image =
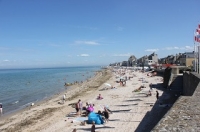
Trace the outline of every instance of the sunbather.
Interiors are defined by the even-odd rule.
[[[152,95],[150,89],[149,92],[145,95],[147,96],[151,96]]]

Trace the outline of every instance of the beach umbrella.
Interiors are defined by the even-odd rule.
[[[111,87],[111,84],[107,83],[105,83],[103,84],[109,87]]]

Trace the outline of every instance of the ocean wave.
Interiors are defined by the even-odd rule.
[[[11,104],[17,104],[19,101],[18,100],[13,103]]]
[[[26,107],[31,106],[32,102],[28,102],[30,103],[27,103],[21,106],[22,108]]]

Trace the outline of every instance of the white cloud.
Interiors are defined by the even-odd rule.
[[[125,54],[116,54],[112,56],[121,57],[128,57],[126,56],[130,57],[132,55],[129,53]]]
[[[10,62],[10,60],[3,60],[3,62]]]
[[[185,46],[185,49],[188,50],[194,50],[194,47],[192,46]]]
[[[151,52],[155,52],[159,50],[160,49],[147,49],[144,51]]]
[[[90,55],[88,54],[81,54],[76,56],[84,57],[88,57]]]
[[[75,44],[79,44],[90,45],[99,45],[99,43],[94,41],[75,41]]]
[[[178,47],[167,47],[162,50],[177,50],[181,48]]]
[[[184,47],[167,47],[162,50],[193,50],[195,48],[192,46],[186,46]]]

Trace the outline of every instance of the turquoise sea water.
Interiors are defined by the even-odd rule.
[[[79,81],[77,82],[83,81],[94,76],[95,72],[101,69],[97,66],[92,66],[90,67],[77,67],[57,68],[53,68],[31,69],[16,69],[4,70],[0,70],[0,103],[4,104],[3,105],[3,108],[4,114],[23,108],[29,105],[31,104],[29,103],[40,101],[62,91],[66,89],[67,88],[63,85],[66,83],[72,83],[75,81]]]

